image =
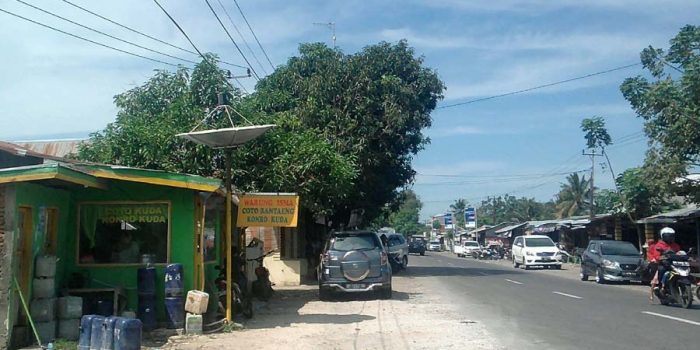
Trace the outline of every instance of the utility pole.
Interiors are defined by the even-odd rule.
[[[332,33],[332,37],[333,47],[335,50],[336,46],[336,23],[330,21],[326,23],[322,23],[316,22],[312,24],[316,25],[325,26],[329,28],[330,29]]]
[[[590,203],[589,212],[591,222],[593,221],[595,216],[594,195],[594,191],[595,157],[598,156],[603,156],[603,154],[598,154],[594,151],[590,153],[585,153],[585,151],[582,151],[582,155],[587,155],[591,157],[591,162],[592,162],[590,182],[591,182],[590,188],[589,199]]]

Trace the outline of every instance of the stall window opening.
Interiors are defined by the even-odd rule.
[[[79,205],[79,221],[78,260],[80,264],[134,264],[146,262],[157,263],[167,263],[169,259],[170,219],[170,207],[168,203],[133,203],[83,203]]]

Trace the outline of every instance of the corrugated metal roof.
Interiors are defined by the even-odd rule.
[[[56,157],[66,157],[72,154],[77,154],[80,144],[87,141],[83,139],[71,139],[69,140],[52,140],[30,141],[24,141],[16,142],[16,144],[32,151],[45,155]]]
[[[690,205],[690,206],[683,208],[663,213],[658,214],[645,218],[638,220],[637,223],[674,223],[680,220],[696,218],[700,217],[700,209],[695,205]]]
[[[495,233],[503,233],[508,232],[521,227],[525,226],[528,223],[520,223],[516,224],[504,227],[495,231]]]

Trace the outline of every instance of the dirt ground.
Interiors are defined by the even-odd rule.
[[[197,336],[172,336],[159,349],[215,349],[242,348],[265,349],[463,349],[501,349],[477,320],[471,320],[451,310],[449,300],[443,300],[438,292],[432,289],[435,285],[430,278],[415,278],[405,273],[395,275],[393,282],[394,293],[392,300],[379,300],[371,295],[343,295],[330,302],[319,302],[317,286],[305,286],[293,288],[277,288],[274,299],[267,303],[256,305],[257,310],[254,318],[243,323],[243,329],[227,333]]]

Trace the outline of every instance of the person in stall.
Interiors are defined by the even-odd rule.
[[[112,262],[119,263],[139,263],[140,249],[138,243],[134,241],[132,235],[130,231],[123,231],[121,236],[115,246],[115,250],[112,255]]]

